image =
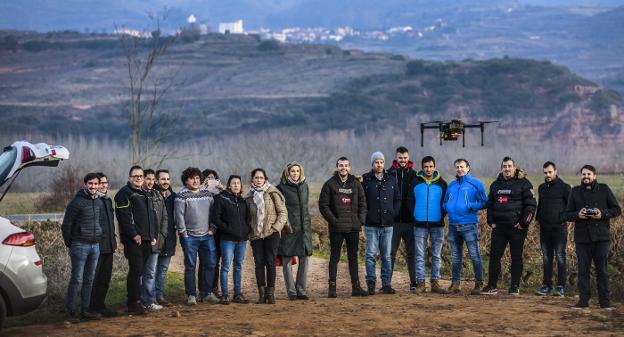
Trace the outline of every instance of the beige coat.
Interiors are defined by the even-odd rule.
[[[280,233],[288,219],[288,216],[284,197],[278,189],[274,186],[270,186],[268,190],[264,193],[265,211],[264,225],[261,232],[258,231],[257,226],[257,207],[253,200],[253,190],[250,190],[247,194],[245,198],[248,208],[248,217],[251,228],[249,239],[253,241],[254,240],[266,238],[276,232]]]

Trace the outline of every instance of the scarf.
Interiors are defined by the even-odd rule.
[[[257,217],[257,232],[262,233],[264,223],[265,213],[266,213],[265,208],[264,193],[269,189],[271,185],[268,181],[263,186],[259,188],[252,184],[251,189],[253,192],[253,200],[256,206],[257,210],[256,209]]]

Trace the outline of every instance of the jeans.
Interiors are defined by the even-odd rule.
[[[210,235],[202,236],[189,236],[180,240],[184,253],[184,260],[185,270],[184,274],[185,292],[187,296],[197,296],[196,278],[195,273],[198,255],[203,262],[201,271],[203,276],[202,285],[200,288],[200,298],[202,298],[212,291],[216,261],[216,247],[214,237]]]
[[[129,269],[127,279],[127,303],[129,306],[137,304],[141,299],[141,278],[144,272],[147,261],[151,254],[151,246],[150,241],[142,241],[140,245],[138,245],[133,241],[124,242],[124,254],[128,261]]]
[[[524,242],[528,232],[527,228],[520,230],[515,228],[511,225],[498,225],[492,230],[489,269],[489,277],[488,286],[496,288],[501,269],[501,259],[508,243],[510,248],[511,262],[511,286],[519,287],[523,269],[523,250]]]
[[[67,311],[71,313],[75,311],[75,299],[80,288],[80,302],[81,313],[89,311],[92,288],[99,256],[99,243],[93,243],[74,241],[69,248],[69,252],[72,267],[70,280],[68,285],[67,298]]]
[[[392,268],[394,271],[394,265],[397,253],[402,239],[404,241],[405,247],[408,270],[411,285],[416,284],[415,259],[414,234],[414,227],[412,224],[396,223],[393,229],[391,253],[392,261]]]
[[[221,240],[220,244],[221,254],[220,282],[221,284],[222,295],[227,297],[229,293],[228,284],[228,274],[233,260],[234,262],[234,270],[233,274],[234,292],[235,295],[241,294],[241,288],[243,264],[247,245],[247,241],[236,241]]]
[[[145,265],[144,272],[141,276],[141,301],[143,305],[147,306],[154,303],[156,301],[155,284],[155,278],[156,270],[158,259],[158,253],[151,253],[148,258]]]
[[[271,235],[263,239],[259,239],[251,241],[251,245],[253,253],[255,265],[255,270],[257,285],[259,287],[275,287],[276,271],[276,266],[275,262],[280,240],[280,233],[276,232]]]
[[[470,257],[472,261],[473,268],[475,275],[475,283],[483,283],[483,269],[479,246],[478,228],[476,224],[465,224],[463,225],[449,225],[448,238],[451,247],[452,261],[452,283],[460,283],[463,264],[463,244],[466,243]]]
[[[416,281],[419,283],[425,283],[425,257],[427,244],[427,240],[430,236],[431,242],[430,247],[431,267],[430,280],[440,280],[441,256],[441,252],[444,240],[444,227],[432,227],[428,228],[420,227],[414,227],[413,234],[415,246],[416,258],[415,268],[416,274]]]
[[[578,278],[579,302],[584,305],[587,305],[591,296],[590,283],[590,272],[592,260],[595,267],[600,307],[607,307],[610,305],[608,280],[608,259],[611,243],[610,241],[600,241],[602,242],[576,243],[576,250],[578,265]]]
[[[347,254],[348,260],[349,272],[352,284],[359,283],[358,266],[358,256],[359,236],[359,232],[329,232],[330,246],[329,275],[329,282],[336,282],[337,276],[337,267],[340,260],[343,242],[346,241]]]
[[[375,270],[377,252],[379,251],[381,263],[381,274],[382,286],[391,286],[392,270],[391,245],[392,241],[393,227],[377,227],[365,226],[366,248],[366,259],[365,263],[366,271],[366,279],[367,283],[376,283],[376,268]]]
[[[552,288],[553,264],[554,256],[557,260],[557,285],[560,286],[565,287],[566,281],[566,249],[568,233],[567,229],[565,228],[561,230],[551,231],[544,231],[540,232],[540,242],[543,255],[543,266],[544,270],[543,281],[543,285],[547,286]]]
[[[306,288],[307,290],[307,274],[309,267],[309,256],[298,256],[298,266],[297,270],[296,281],[293,275],[292,270],[292,256],[282,256],[283,266],[282,266],[284,277],[286,287],[288,296],[307,295]]]
[[[159,256],[157,262],[155,278],[155,295],[157,299],[164,299],[164,294],[167,274],[171,259],[171,256]]]
[[[109,288],[112,275],[113,261],[113,253],[101,253],[98,259],[95,276],[92,289],[90,310],[95,311],[100,311],[106,309],[105,302],[106,296]]]

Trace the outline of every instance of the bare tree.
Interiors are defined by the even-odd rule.
[[[158,167],[173,154],[173,150],[165,150],[162,143],[172,135],[173,115],[161,113],[160,104],[163,97],[172,87],[179,68],[162,75],[155,74],[155,67],[157,62],[176,41],[178,34],[165,37],[161,35],[161,25],[168,17],[168,9],[160,16],[149,15],[155,29],[150,34],[133,32],[115,27],[120,34],[120,41],[125,54],[128,73],[129,99],[125,108],[130,128],[131,163],[148,167]]]

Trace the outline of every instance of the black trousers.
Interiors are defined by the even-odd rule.
[[[152,252],[150,241],[142,241],[141,245],[137,245],[132,241],[129,242],[124,243],[124,254],[128,261],[129,269],[127,279],[127,304],[130,305],[135,304],[141,300],[141,275],[144,273],[147,260]]]
[[[557,286],[565,287],[566,281],[566,250],[568,234],[567,228],[564,228],[550,231],[540,231],[540,243],[543,256],[543,268],[544,270],[543,285],[547,286],[552,288],[553,266],[554,259],[557,258]]]
[[[611,243],[610,241],[600,241],[602,242],[580,243],[576,243],[576,250],[578,266],[578,278],[579,300],[581,304],[587,305],[591,296],[590,283],[590,273],[592,261],[595,267],[600,307],[605,307],[610,306],[607,268],[608,264],[608,259]]]
[[[113,253],[100,253],[96,269],[96,271],[92,289],[90,308],[91,311],[97,311],[105,309],[105,299],[109,288],[112,275],[113,261]]]
[[[403,240],[405,244],[407,263],[410,281],[410,285],[414,285],[416,283],[415,264],[414,227],[412,224],[398,223],[393,226],[393,233],[391,249],[392,264],[392,268],[394,271],[394,267],[396,255],[399,249],[401,240]]]
[[[329,272],[329,282],[336,282],[337,276],[337,267],[340,260],[343,242],[346,241],[347,253],[350,277],[352,283],[359,283],[358,266],[358,256],[359,236],[359,232],[351,232],[347,233],[335,232],[330,232],[329,239],[330,237],[330,249]]]
[[[254,257],[257,286],[275,287],[276,273],[276,267],[275,262],[280,241],[280,234],[276,232],[265,238],[251,241],[251,245]]]
[[[520,230],[515,228],[511,225],[498,225],[492,230],[489,267],[489,280],[488,285],[492,287],[496,288],[501,270],[501,259],[508,244],[509,244],[511,256],[511,286],[519,286],[523,270],[523,245],[528,232],[527,228]]]

